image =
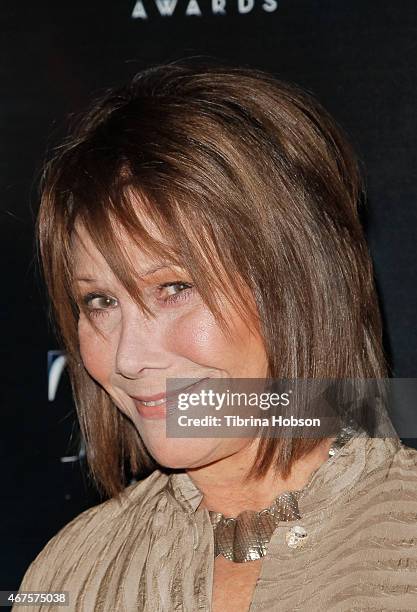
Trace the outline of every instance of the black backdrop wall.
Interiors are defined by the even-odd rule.
[[[1,387],[2,475],[0,517],[0,589],[16,589],[28,564],[56,531],[85,508],[99,501],[82,472],[83,455],[78,453],[74,410],[64,373],[53,401],[48,400],[48,352],[58,348],[46,321],[44,301],[34,267],[33,220],[37,199],[37,181],[44,157],[63,132],[67,113],[80,111],[92,96],[109,86],[120,83],[151,63],[202,54],[245,65],[267,69],[314,92],[350,135],[360,157],[368,186],[368,202],[365,219],[385,321],[385,345],[393,365],[394,377],[417,377],[416,346],[417,268],[415,262],[417,227],[416,135],[417,61],[417,3],[413,0],[229,0],[151,0],[44,2],[23,3],[5,0],[1,4],[1,162],[0,239],[2,271],[1,329]],[[49,353],[50,364],[60,356]]]

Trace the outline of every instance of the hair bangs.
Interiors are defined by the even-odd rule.
[[[238,262],[225,250],[212,225],[203,215],[204,206],[201,201],[197,202],[195,193],[177,195],[172,188],[169,194],[153,188],[147,180],[148,193],[132,178],[126,166],[117,178],[108,181],[108,185],[94,181],[84,188],[78,187],[78,196],[72,196],[72,232],[78,222],[84,227],[92,241],[118,280],[142,310],[152,317],[152,312],[142,298],[137,271],[129,255],[129,246],[124,244],[123,236],[127,235],[145,255],[156,262],[163,261],[181,267],[189,274],[202,298],[213,314],[225,335],[230,337],[233,333],[229,326],[229,322],[223,315],[224,310],[223,299],[227,300],[252,330],[251,323],[256,320],[256,314],[249,289],[240,274]]]

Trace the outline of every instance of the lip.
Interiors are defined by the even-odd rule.
[[[163,392],[149,396],[129,396],[134,400],[137,410],[142,417],[150,419],[160,419],[166,417],[166,404],[180,393],[188,390],[196,386],[200,383],[210,378],[207,377],[199,380],[187,386],[177,389],[169,394]],[[143,402],[155,401],[165,399],[165,401],[156,406],[145,406]]]
[[[152,395],[150,396],[140,396],[142,397],[134,396],[130,396],[137,401],[142,402],[156,401],[162,399],[166,396],[166,392],[160,392],[162,393]]]

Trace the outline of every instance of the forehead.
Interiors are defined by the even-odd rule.
[[[76,274],[85,267],[95,269],[109,268],[107,262],[94,243],[89,234],[83,225],[78,224],[71,237],[71,250],[72,254],[73,270],[75,274]]]
[[[104,255],[100,250],[91,235],[82,222],[76,221],[74,229],[71,238],[71,246],[73,269],[74,275],[85,268],[104,271],[111,274],[111,270]],[[161,263],[162,261],[161,257],[150,254],[135,241],[132,238],[124,228],[119,225],[114,224],[114,231],[112,237],[117,244],[123,251],[125,257],[139,275],[146,272],[152,264]],[[147,220],[147,230],[150,236],[159,241],[161,240],[161,233]],[[112,244],[107,245],[109,250],[108,254],[111,255]],[[163,263],[169,263],[168,257],[166,257]]]

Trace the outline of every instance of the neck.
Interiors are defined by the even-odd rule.
[[[336,438],[325,438],[322,443],[306,456],[294,462],[289,476],[285,479],[280,478],[271,468],[262,479],[243,482],[248,466],[254,461],[259,440],[255,441],[237,452],[229,456],[205,466],[190,469],[186,472],[204,495],[199,507],[221,513],[227,517],[234,517],[244,510],[251,510],[258,511],[269,506],[277,496],[286,491],[292,491],[301,489],[306,485],[312,473],[322,465],[329,458],[328,451]]]

